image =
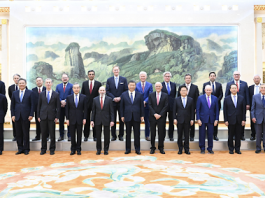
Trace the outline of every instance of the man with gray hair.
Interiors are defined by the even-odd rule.
[[[257,73],[256,76],[255,74],[253,78],[254,84],[250,86],[249,87],[249,92],[250,108],[250,112],[251,112],[252,104],[252,100],[253,96],[260,93],[261,78],[260,77]],[[251,118],[251,136],[250,140],[253,141],[254,141],[256,136],[255,125],[253,121],[252,120]],[[251,113],[250,114],[251,117]],[[261,138],[262,140],[262,137]]]
[[[146,81],[147,77],[147,73],[143,71],[142,70],[139,74],[140,82],[137,83],[136,87],[136,91],[137,91],[142,94],[144,105],[144,112],[145,130],[145,137],[147,141],[150,141],[149,135],[150,133],[149,113],[149,109],[148,100],[149,94],[153,92],[153,89],[152,84]]]

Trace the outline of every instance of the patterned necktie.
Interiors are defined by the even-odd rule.
[[[41,91],[41,90],[40,87],[38,92],[40,95]]]
[[[65,91],[66,87],[64,83],[63,89],[65,93]]]
[[[92,92],[92,82],[91,80],[90,87],[90,95]]]
[[[234,104],[236,108],[237,106],[236,96],[232,96],[234,97]]]
[[[103,100],[101,96],[101,103],[100,101],[101,109],[103,109]]]
[[[209,95],[208,98],[208,107],[210,108],[211,107],[211,103],[210,102]]]
[[[115,77],[115,84],[117,90],[118,87],[118,77]]]
[[[50,98],[50,91],[48,91],[47,97],[47,101],[49,104]]]
[[[76,94],[76,96],[75,103],[77,109],[78,103],[78,99]]]
[[[183,98],[183,107],[185,108],[186,105],[185,98]]]
[[[21,91],[20,100],[21,103],[23,99],[23,91]]]
[[[131,102],[133,105],[133,96],[131,92]]]
[[[263,94],[263,99],[262,100],[264,108],[265,106],[265,99]]]
[[[157,93],[157,105],[159,105],[159,93]]]
[[[168,95],[170,95],[170,88],[169,83],[167,83],[167,87]]]
[[[142,90],[144,94],[144,89],[145,87],[143,82],[142,85]]]

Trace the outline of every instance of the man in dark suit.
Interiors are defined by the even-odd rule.
[[[176,95],[176,84],[170,81],[171,76],[172,76],[170,72],[164,72],[163,77],[164,75],[164,82],[162,82],[162,92],[167,93],[168,95],[168,107],[167,111],[168,113],[169,127],[168,132],[168,136],[170,140],[170,141],[174,141],[173,135],[174,131],[173,116],[173,108],[174,102]]]
[[[47,147],[47,138],[50,132],[50,138],[51,138],[49,151],[50,149],[50,155],[54,155],[55,147],[56,149],[55,136],[55,125],[58,120],[60,116],[60,112],[61,106],[59,95],[58,93],[52,90],[52,80],[48,78],[45,81],[46,90],[41,92],[39,95],[39,98],[37,112],[38,121],[40,122],[40,126],[42,131],[42,144],[41,151],[40,155],[44,155],[46,153]]]
[[[1,94],[5,95],[6,93],[5,87],[5,83],[2,81],[0,81],[0,94]]]
[[[61,104],[60,115],[59,122],[59,126],[60,136],[58,140],[59,141],[65,140],[64,139],[64,128],[65,112],[66,100],[67,96],[74,94],[73,93],[72,87],[74,86],[70,83],[69,84],[69,79],[68,75],[64,73],[63,75],[62,73],[62,83],[57,85],[55,90],[58,94],[59,93]],[[68,133],[67,132],[68,140],[69,141],[71,141],[71,137],[69,129],[69,127],[67,127]]]
[[[73,86],[73,90],[74,94],[70,95],[67,97],[66,108],[66,121],[70,131],[71,137],[71,151],[70,155],[74,155],[77,150],[77,155],[81,155],[81,149],[82,131],[82,127],[86,124],[87,108],[87,99],[85,95],[83,94],[79,94],[80,90],[80,85],[76,82]],[[77,135],[77,139],[76,141],[76,137]]]
[[[112,98],[113,101],[114,115],[115,116],[114,125],[111,129],[112,138],[111,141],[115,141],[117,139],[116,130],[116,123],[117,111],[119,114],[119,140],[122,141],[123,141],[124,129],[124,124],[121,120],[120,109],[120,102],[122,93],[128,90],[128,88],[127,81],[125,77],[119,76],[119,72],[120,72],[119,66],[115,65],[113,68],[113,70],[114,76],[107,79],[106,88],[106,92],[108,96]]]
[[[36,130],[36,137],[31,141],[36,141],[40,140],[40,136],[41,132],[40,123],[38,120],[37,114],[38,116],[37,110],[39,98],[39,95],[41,92],[46,90],[46,87],[43,86],[43,79],[41,77],[37,77],[36,80],[36,85],[38,85],[34,88],[32,90],[34,94],[35,104],[35,114]]]
[[[12,99],[12,95],[14,91],[19,90],[18,83],[18,79],[19,81],[20,75],[18,74],[14,74],[13,77],[14,84],[10,85],[8,89],[8,93],[10,100]],[[16,141],[16,134],[15,121],[14,123],[12,119],[13,136],[14,137],[12,141]]]
[[[199,96],[199,91],[198,86],[195,85],[191,83],[192,78],[191,74],[186,74],[184,78],[185,82],[186,83],[182,85],[185,85],[188,89],[188,94],[187,96],[192,98],[193,100],[194,106],[194,110],[196,113],[196,108],[197,100]],[[191,126],[190,127],[190,141],[194,141],[195,129],[195,124]],[[180,96],[180,90],[178,90],[178,96]]]
[[[212,88],[212,95],[216,96],[218,98],[219,114],[220,112],[221,106],[221,102],[223,95],[222,84],[215,81],[216,80],[216,76],[215,72],[211,72],[210,71],[209,76],[210,81],[203,84],[203,94],[205,94],[205,87],[206,85],[210,85]],[[220,139],[217,137],[218,131],[218,123],[217,126],[214,126],[214,140],[218,141]]]
[[[145,137],[147,141],[150,141],[150,136],[149,138],[150,133],[150,129],[149,114],[149,109],[148,100],[149,94],[153,92],[153,89],[152,84],[146,81],[147,77],[147,73],[143,71],[141,71],[139,75],[140,80],[141,81],[137,83],[135,92],[136,91],[142,94],[144,104],[144,108],[145,116],[144,114],[145,128]]]
[[[252,122],[255,124],[256,130],[257,139],[256,140],[256,149],[255,153],[259,153],[261,152],[261,148],[262,134],[263,132],[263,139],[264,141],[265,139],[265,84],[263,84],[259,86],[260,90],[260,95],[259,93],[253,96],[252,102],[251,113]],[[263,140],[263,146],[264,152],[265,150],[265,143]]]
[[[136,86],[136,82],[134,81],[129,81],[128,86],[128,91],[124,92],[121,96],[120,110],[122,123],[123,122],[125,122],[126,126],[126,150],[125,154],[127,154],[131,153],[131,136],[132,128],[133,126],[134,138],[134,142],[135,150],[136,154],[140,155],[141,154],[140,149],[140,125],[141,121],[144,121],[144,111],[143,98],[141,94],[141,93],[135,91]]]
[[[13,122],[15,122],[16,128],[16,134],[18,149],[18,153],[17,151],[16,155],[23,153],[28,156],[30,150],[29,139],[30,122],[32,119],[34,115],[34,96],[32,91],[26,89],[26,79],[20,78],[18,81],[19,90],[13,92],[11,102],[11,114]]]
[[[166,115],[168,107],[168,94],[165,93],[161,91],[162,89],[162,85],[159,81],[155,85],[155,87],[156,91],[150,94],[149,97],[150,120],[151,136],[151,149],[150,154],[154,154],[156,149],[155,145],[156,129],[156,125],[158,129],[158,150],[159,148],[161,154],[165,154],[164,149],[165,130],[166,120]]]
[[[202,154],[205,154],[205,142],[206,128],[207,126],[208,147],[207,149],[209,154],[214,154],[213,150],[213,140],[214,126],[217,126],[219,118],[219,109],[218,100],[216,96],[212,95],[212,86],[206,84],[205,89],[205,94],[202,95],[198,97],[196,108],[197,119],[199,126],[199,145]]]
[[[231,94],[230,89],[230,85],[232,84],[236,84],[237,86],[237,94],[243,96],[243,97],[245,101],[246,106],[246,110],[249,110],[250,108],[249,92],[248,85],[245,81],[240,80],[240,73],[239,71],[235,71],[233,75],[234,80],[228,83],[227,82],[225,97],[226,97]],[[246,125],[242,126],[241,135],[241,140],[245,140],[244,134],[244,130],[245,126]]]
[[[184,147],[185,153],[189,155],[190,154],[189,149],[189,130],[190,126],[194,124],[194,118],[195,114],[193,105],[193,99],[189,97],[187,97],[187,91],[188,91],[187,87],[183,85],[184,86],[179,87],[181,96],[174,99],[173,113],[174,123],[176,126],[177,124],[178,132],[178,144],[179,150],[178,154],[182,154],[183,148],[183,141],[182,139],[183,133],[185,138],[184,143]]]
[[[114,124],[114,114],[112,100],[110,97],[106,96],[106,92],[105,87],[101,86],[99,89],[99,96],[94,98],[93,101],[92,113],[91,122],[91,126],[95,128],[96,135],[97,139],[96,147],[97,151],[96,155],[100,155],[102,148],[101,133],[102,135],[102,124],[104,127],[104,155],[108,155],[109,146],[110,140],[110,129]]]
[[[87,141],[90,133],[90,116],[92,109],[93,103],[93,99],[99,95],[98,91],[102,84],[98,81],[94,80],[95,75],[95,71],[93,70],[89,70],[88,72],[88,76],[89,80],[83,82],[82,86],[81,93],[82,94],[86,95],[87,99],[87,114],[86,119],[87,117],[86,123],[84,129],[84,141]],[[96,137],[95,128],[93,128],[93,140],[96,141]]]
[[[0,95],[0,155],[2,155],[2,152],[4,148],[4,134],[3,136],[4,130],[4,126],[5,118],[7,110],[7,100],[5,95],[1,94]]]
[[[255,75],[253,79],[254,83],[253,85],[249,86],[249,93],[250,107],[250,111],[251,112],[252,104],[252,100],[253,96],[260,93],[260,83],[261,79],[259,75]],[[256,136],[255,125],[253,121],[252,120],[251,118],[251,136],[250,140],[253,141],[254,141]],[[262,140],[262,135],[261,138]],[[250,114],[251,117],[251,113]]]

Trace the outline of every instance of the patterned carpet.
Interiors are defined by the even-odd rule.
[[[58,151],[53,157],[48,154],[41,157],[37,151],[31,151],[28,156],[23,155],[15,156],[13,152],[5,152],[0,158],[0,198],[21,197],[98,197],[102,198],[139,197],[149,198],[168,197],[204,197],[211,198],[216,197],[220,198],[265,197],[265,153],[255,154],[254,151],[243,151],[241,155],[229,155],[228,152],[221,151],[217,152],[213,155],[208,154],[202,155],[197,151],[192,152],[190,156],[184,154],[178,155],[176,151],[167,151],[165,156],[159,153],[150,156],[149,151],[143,151],[141,155],[130,154],[126,156],[123,152],[117,151],[111,151],[108,156],[101,155],[96,157],[95,152],[83,151],[81,156],[69,156],[70,152]]]

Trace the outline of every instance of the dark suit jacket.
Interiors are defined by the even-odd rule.
[[[246,105],[250,105],[249,94],[248,84],[244,81],[240,80],[240,83],[238,95],[244,96],[243,97],[245,100]],[[228,83],[227,82],[225,97],[226,97],[231,94],[230,89],[230,85],[233,84],[234,84],[234,80],[232,81]]]
[[[242,95],[237,95],[237,105],[236,109],[232,100],[231,95],[228,95],[224,100],[223,110],[224,118],[224,122],[228,121],[229,124],[236,124],[236,122],[241,124],[242,121],[246,121],[246,105],[245,100]]]
[[[107,79],[106,87],[106,90],[107,96],[111,97],[113,99],[116,97],[121,97],[121,96],[123,92],[128,90],[128,86],[127,81],[125,77],[119,76],[118,88],[116,89],[115,83],[114,76],[113,76]],[[116,105],[116,102],[113,102],[113,105]]]
[[[65,93],[63,90],[63,83],[59,84],[56,86],[56,90],[54,90],[58,93],[59,93],[60,102],[62,100],[65,100],[67,97],[68,96],[72,94],[73,94],[73,89],[72,91],[73,84],[72,84],[68,82],[66,87],[65,89]]]
[[[250,107],[250,111],[252,107],[252,102],[255,91],[254,92],[255,85],[256,84],[249,86],[249,95]]]
[[[85,95],[81,94],[79,94],[79,100],[77,108],[74,101],[75,99],[75,94],[74,94],[67,96],[66,106],[65,111],[66,109],[66,119],[70,121],[69,122],[71,125],[76,123],[80,125],[83,123],[83,119],[86,119],[87,115],[87,99]]]
[[[156,113],[162,116],[157,120],[166,121],[166,114],[168,107],[168,94],[164,93],[161,90],[161,96],[160,98],[159,105],[157,105],[156,92],[149,94],[149,106],[150,114],[149,118],[150,122],[155,121],[156,121],[156,118],[154,116]]]
[[[152,84],[146,81],[144,91],[143,93],[142,86],[141,82],[138,82],[136,85],[136,89],[134,90],[142,94],[143,99],[146,103],[146,105],[145,109],[149,109],[148,100],[149,94],[153,92],[153,89]]]
[[[199,96],[199,91],[198,86],[191,83],[190,88],[188,95],[189,98],[190,96],[193,100],[194,105],[194,109],[196,108],[197,100]],[[180,89],[178,89],[178,96],[182,96],[180,94]],[[181,86],[185,85],[183,86],[187,86],[184,84],[182,85]]]
[[[174,101],[176,97],[176,84],[172,82],[170,82],[171,92],[170,90],[170,95],[168,95],[168,111],[173,111]],[[162,92],[166,93],[167,95],[168,93],[167,88],[167,84],[166,86],[165,82],[162,82]]]
[[[189,97],[187,97],[187,99],[185,109],[182,102],[181,96],[174,99],[173,115],[173,119],[175,119],[177,120],[179,124],[188,123],[190,123],[190,121],[195,119],[195,114],[193,105],[193,99]]]
[[[55,118],[59,119],[60,115],[61,104],[60,103],[59,94],[53,90],[52,93],[49,103],[47,102],[46,91],[44,91],[40,93],[37,110],[37,117],[41,119],[42,120],[47,120],[45,119],[51,120],[55,120]]]
[[[215,90],[216,91],[211,94],[215,96],[218,98],[219,111],[221,108],[221,101],[223,97],[223,95],[222,84],[215,81],[215,87],[216,85]],[[210,85],[211,87],[211,83],[209,82],[207,82],[203,84],[203,94],[205,94],[205,87],[206,85]]]
[[[10,85],[8,89],[8,94],[11,101],[12,98],[12,94],[15,90],[16,92],[15,88],[15,84],[11,85]],[[28,89],[27,86],[26,89]],[[19,89],[19,88],[18,87],[18,89]]]
[[[33,117],[34,115],[34,96],[32,91],[26,89],[21,103],[20,100],[20,94],[19,96],[20,91],[18,90],[13,92],[11,102],[11,116],[15,116],[15,120],[17,121],[21,118],[20,117],[24,120],[28,120],[28,117],[31,116]]]
[[[7,100],[5,95],[1,94],[0,95],[0,123],[4,123],[5,122],[5,118],[7,110]]]
[[[133,103],[131,103],[131,99],[130,99],[128,91],[126,91],[121,95],[120,110],[121,117],[124,117],[124,122],[128,122],[132,120],[132,116],[135,122],[141,122],[141,117],[144,117],[144,111],[143,98],[141,93],[135,91],[135,97]]]
[[[1,94],[5,95],[6,93],[5,87],[5,83],[2,81],[0,81],[0,94]]]
[[[85,81],[84,81],[82,85],[81,94],[82,94],[86,95],[87,99],[87,107],[88,109],[92,109],[93,101],[93,99],[99,95],[98,91],[99,89],[102,85],[100,82],[95,80],[94,82],[94,86],[92,90],[92,92],[90,95],[90,85],[88,84],[89,82],[89,80]]]
[[[37,111],[39,98],[38,87],[33,88],[32,90],[34,94],[35,109],[35,113]],[[42,91],[46,91],[46,87],[43,86],[43,87]]]
[[[252,108],[251,111],[251,118],[256,118],[256,124],[262,124],[263,121],[265,121],[265,108],[262,101],[261,94],[257,94],[253,96]]]
[[[101,124],[105,126],[110,126],[110,122],[114,122],[115,118],[114,117],[114,112],[113,108],[112,99],[109,97],[105,95],[105,101],[104,99],[103,109],[101,109],[100,100],[100,96],[96,97],[93,99],[92,114],[91,121],[93,121],[95,125],[101,125]]]
[[[214,123],[215,120],[219,120],[219,109],[218,100],[216,96],[212,95],[211,96],[211,105],[209,109],[208,103],[206,97],[205,93],[204,95],[199,96],[197,102],[196,110],[197,120],[201,120],[202,123]]]

